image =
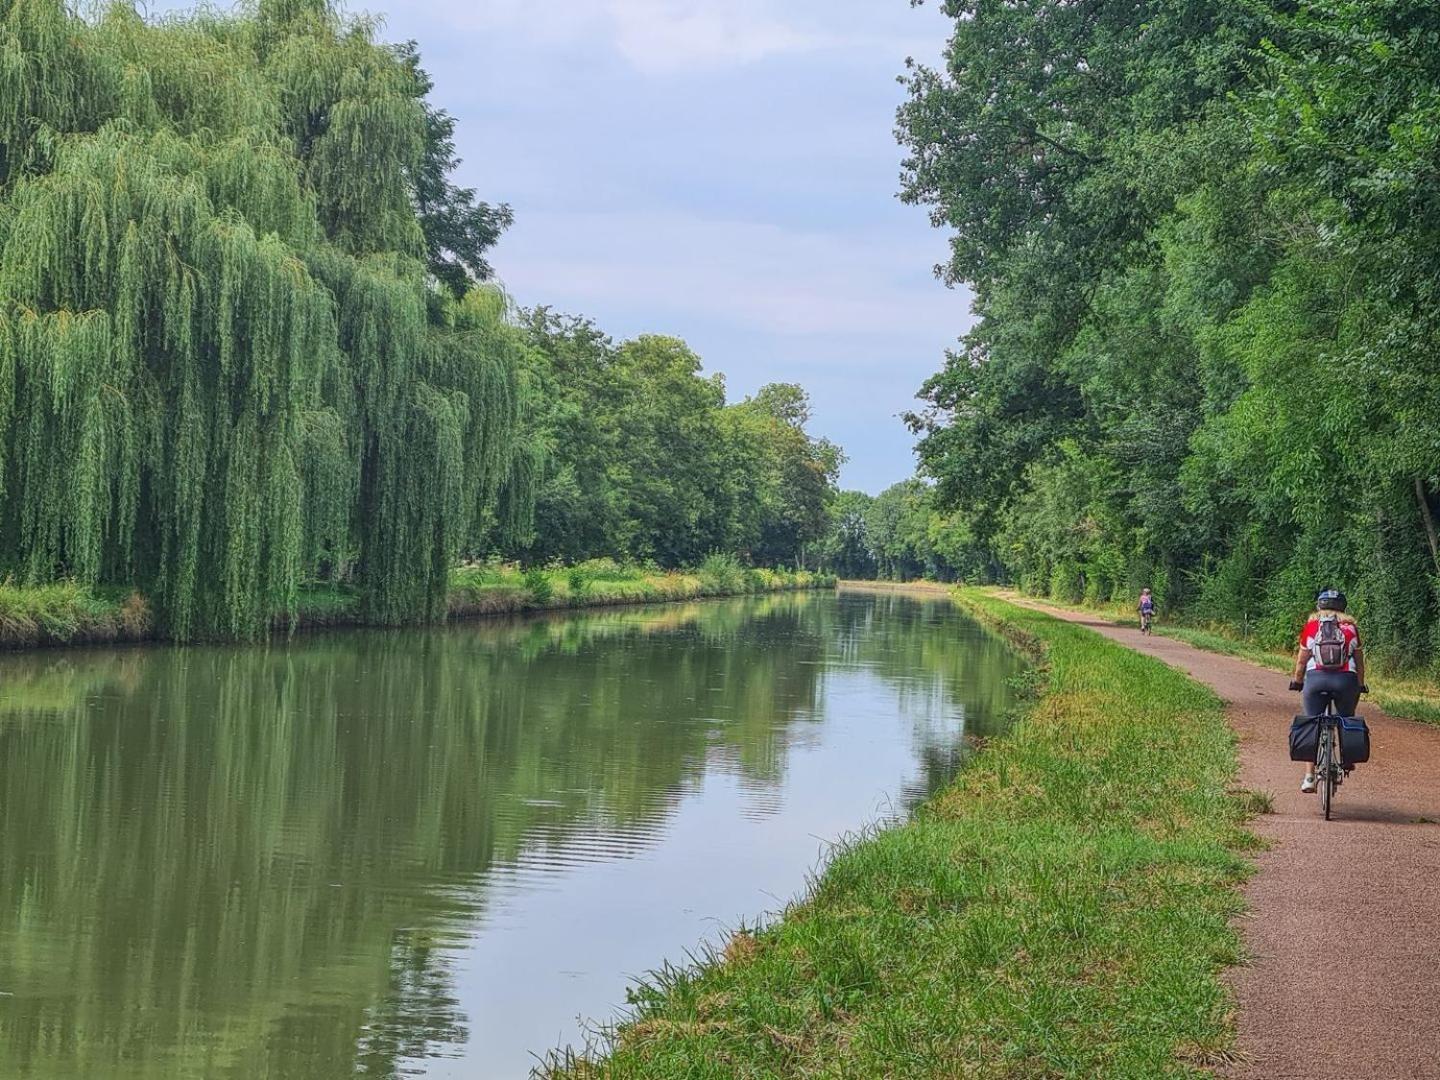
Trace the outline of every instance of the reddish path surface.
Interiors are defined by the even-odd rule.
[[[1086,626],[1188,673],[1220,694],[1240,741],[1241,785],[1273,795],[1275,813],[1257,818],[1254,829],[1271,844],[1258,858],[1259,871],[1245,889],[1250,909],[1241,926],[1251,960],[1231,977],[1239,1000],[1239,1061],[1225,1075],[1250,1080],[1304,1077],[1308,1080],[1440,1080],[1440,728],[1391,718],[1363,702],[1360,711],[1372,729],[1372,757],[1338,791],[1330,823],[1321,818],[1317,797],[1298,792],[1303,767],[1288,761],[1287,731],[1300,699],[1287,690],[1288,676],[1161,637],[1149,637],[1083,614],[1046,607],[1051,614]]]

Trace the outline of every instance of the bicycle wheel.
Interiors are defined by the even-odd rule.
[[[1334,788],[1334,770],[1332,764],[1332,730],[1327,727],[1322,730],[1317,760],[1317,777],[1322,811],[1326,821],[1331,820],[1331,811]]]

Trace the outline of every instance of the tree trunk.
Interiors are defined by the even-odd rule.
[[[1413,480],[1415,493],[1422,520],[1425,526],[1428,543],[1437,572],[1440,572],[1440,539],[1437,539],[1437,530],[1435,521],[1430,509],[1428,497],[1423,481],[1419,476],[1415,476]]]

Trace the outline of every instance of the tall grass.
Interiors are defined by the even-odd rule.
[[[140,640],[150,636],[153,626],[151,611],[145,600],[139,593],[100,589],[71,582],[58,582],[32,587],[3,582],[0,586],[0,647],[17,647],[124,640]]]
[[[631,1015],[588,1051],[559,1054],[546,1066],[551,1077],[1122,1077],[1199,1076],[1228,1059],[1233,1044],[1232,1002],[1219,973],[1241,955],[1231,919],[1242,907],[1237,886],[1247,871],[1245,816],[1254,803],[1230,791],[1236,768],[1235,748],[1217,697],[1179,673],[1077,627],[967,591],[962,602],[1042,657],[1044,694],[1008,734],[989,743],[955,781],[909,823],[854,841],[832,860],[805,897],[767,929],[739,931],[696,964],[664,968],[634,988]]]

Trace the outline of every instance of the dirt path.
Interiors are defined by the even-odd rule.
[[[1300,698],[1287,690],[1288,676],[1163,637],[1149,637],[1086,614],[1043,608],[1189,673],[1221,695],[1240,741],[1241,784],[1273,795],[1275,813],[1258,818],[1254,829],[1271,843],[1246,891],[1251,910],[1241,926],[1252,961],[1232,975],[1239,1002],[1239,1047],[1243,1058],[1226,1075],[1251,1080],[1440,1079],[1440,728],[1389,718],[1364,702],[1360,710],[1372,729],[1372,757],[1337,793],[1332,822],[1322,820],[1316,796],[1298,792],[1303,767],[1288,761],[1286,735]],[[1321,942],[1322,912],[1328,932]]]

